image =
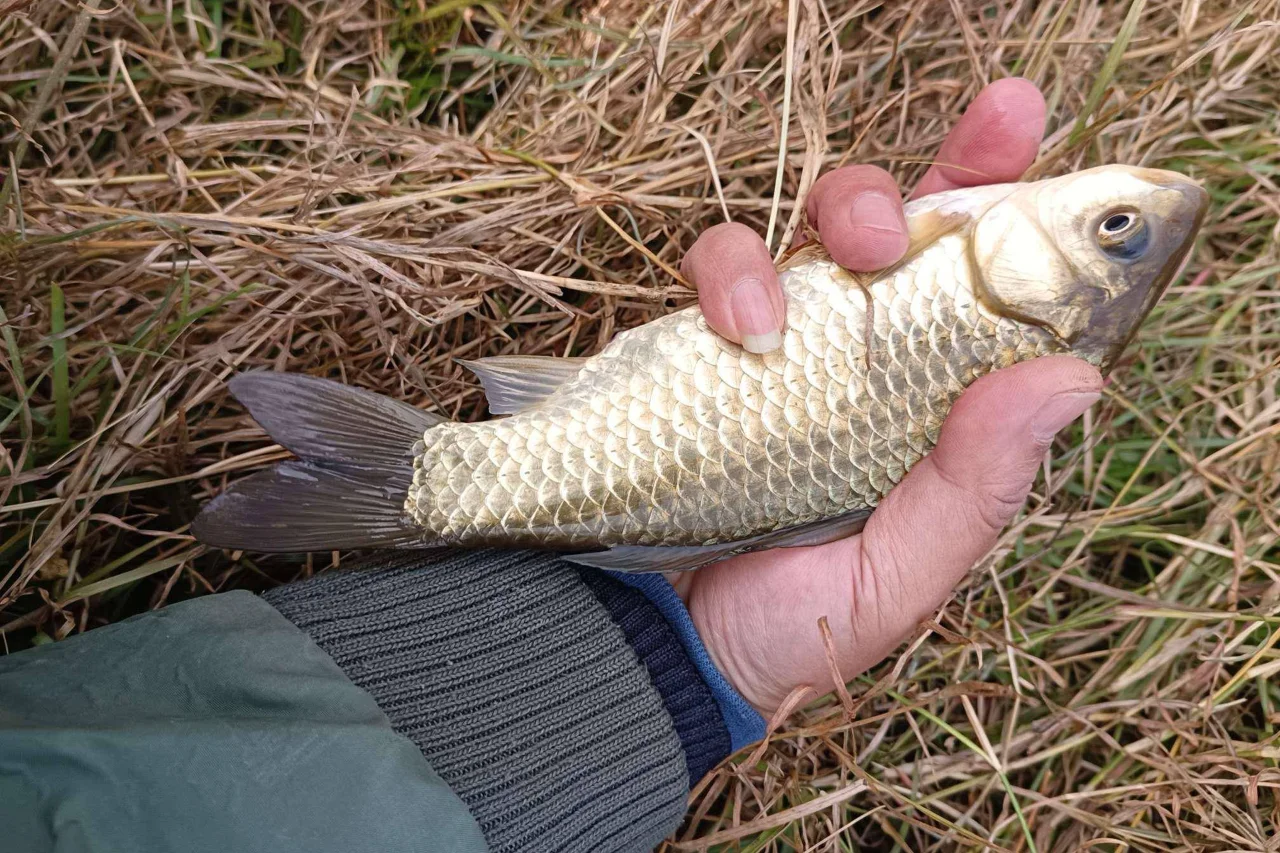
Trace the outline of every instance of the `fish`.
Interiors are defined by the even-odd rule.
[[[1000,368],[1050,354],[1070,354],[1108,374],[1186,260],[1206,215],[1209,195],[1198,183],[1176,172],[1109,164],[1048,179],[952,190],[907,203],[909,248],[901,262],[874,273],[853,273],[834,262],[818,241],[794,249],[778,265],[787,310],[780,348],[756,355],[713,332],[696,304],[622,332],[591,357],[499,356],[462,362],[483,385],[492,419],[463,423],[336,381],[299,374],[250,370],[229,380],[229,389],[274,440],[298,457],[236,482],[205,506],[191,527],[196,539],[211,546],[262,553],[398,548],[530,548],[556,552],[581,565],[622,572],[685,571],[749,551],[820,544],[855,534],[887,493],[933,448],[951,405],[973,381]]]

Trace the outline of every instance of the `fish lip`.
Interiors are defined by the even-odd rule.
[[[1154,306],[1184,266],[1197,239],[1207,215],[1210,201],[1208,192],[1198,184],[1188,179],[1183,179],[1161,185],[1177,192],[1186,200],[1186,208],[1191,211],[1192,220],[1185,230],[1183,239],[1153,282],[1151,299],[1144,309],[1140,322]]]
[[[1186,200],[1186,208],[1195,212],[1191,227],[1188,231],[1189,238],[1180,249],[1189,249],[1189,242],[1193,242],[1207,215],[1210,200],[1208,192],[1198,183],[1188,178],[1178,176],[1175,180],[1161,181],[1158,185],[1165,189],[1177,192]]]

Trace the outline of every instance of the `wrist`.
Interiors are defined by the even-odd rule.
[[[799,686],[807,686],[820,696],[833,688],[831,665],[819,623],[826,617],[843,678],[860,671],[868,644],[855,637],[853,626],[854,561],[857,537],[820,548],[797,548],[749,554],[699,569],[687,595],[688,609],[713,661],[733,687],[762,715],[769,718]]]
[[[686,762],[689,786],[693,785],[732,750],[734,741],[712,690],[673,627],[674,620],[644,590],[628,583],[624,579],[591,569],[579,568],[578,573],[583,584],[592,592],[621,632],[644,670],[672,721]]]
[[[731,650],[753,647],[751,643],[738,636],[733,622],[723,619],[721,610],[695,587],[691,587],[684,601],[692,622],[705,647],[709,658],[731,687],[764,719],[768,719],[779,706],[781,686],[764,676],[762,668],[748,659],[751,655],[734,654]]]

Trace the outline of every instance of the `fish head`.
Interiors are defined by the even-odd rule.
[[[1171,171],[1111,165],[1033,183],[1021,184],[981,214],[975,224],[971,246],[977,296],[994,313],[1045,328],[1061,341],[1070,352],[1107,372],[1186,261],[1208,207],[1208,193],[1191,179]]]

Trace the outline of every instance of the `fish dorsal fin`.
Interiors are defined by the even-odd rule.
[[[564,383],[578,374],[587,359],[579,357],[513,356],[496,356],[472,360],[457,360],[479,378],[486,395],[490,413],[497,415],[513,414],[542,402]]]
[[[831,259],[824,246],[815,239],[796,247],[790,248],[785,252],[777,265],[777,271],[782,272],[808,263],[830,261]]]
[[[976,220],[972,212],[963,210],[947,210],[932,209],[921,211],[907,217],[909,243],[902,262],[908,262],[943,237],[957,232],[972,224]]]
[[[909,242],[907,250],[899,261],[892,265],[883,269],[865,273],[853,273],[854,278],[865,288],[874,282],[892,275],[909,264],[943,237],[958,232],[972,224],[975,220],[969,211],[946,211],[929,209],[907,216]]]
[[[773,548],[806,547],[824,544],[851,536],[862,530],[873,510],[865,509],[736,541],[704,546],[619,546],[603,551],[565,556],[569,562],[603,570],[634,573],[686,571],[745,553]]]

